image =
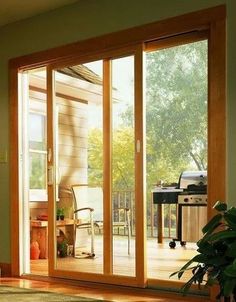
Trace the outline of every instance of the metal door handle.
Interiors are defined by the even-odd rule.
[[[52,152],[51,148],[48,148],[48,161],[50,164],[52,157]]]

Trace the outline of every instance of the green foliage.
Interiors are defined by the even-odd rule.
[[[112,166],[113,188],[117,189],[132,189],[134,186],[134,132],[133,128],[129,127],[122,127],[124,128],[113,131],[112,148]],[[97,184],[102,183],[103,167],[103,152],[102,129],[92,129],[89,134],[89,147],[88,154],[89,176],[89,183]]]
[[[147,191],[160,180],[169,184],[177,181],[181,172],[185,170],[207,170],[207,93],[207,41],[198,42],[147,53],[146,58],[146,129]],[[131,106],[123,115],[124,124],[129,126],[134,124],[132,112],[133,108]]]
[[[222,211],[226,211],[227,209],[227,205],[226,204],[221,202],[222,201],[218,201],[214,206],[213,208],[218,211],[221,212]]]
[[[67,252],[68,246],[67,240],[64,240],[60,242],[57,242],[57,253],[59,257],[63,257],[62,258],[67,256]]]
[[[31,157],[30,158],[31,162],[30,179],[30,189],[46,189],[46,177],[45,179],[46,164],[45,155],[35,153],[31,153]]]
[[[218,214],[216,215],[204,226],[202,230],[203,234],[208,233],[216,228],[219,224],[222,218],[222,214]]]
[[[90,130],[88,140],[88,172],[89,180],[88,178],[89,183],[98,184],[102,184],[103,180],[103,138],[102,129],[97,128],[95,129]]]
[[[151,201],[150,192],[154,185],[160,180],[168,184],[177,182],[181,172],[185,170],[205,170],[207,166],[207,50],[207,42],[203,41],[148,53],[146,55],[146,161],[147,223],[150,224],[150,205]],[[134,108],[132,103],[119,115],[119,128],[114,127],[112,135],[112,168],[113,190],[134,190]],[[97,185],[103,183],[103,138],[102,129],[91,129],[89,133],[88,152],[88,183]],[[175,220],[175,213],[171,213],[172,227]],[[165,209],[164,217],[169,219],[169,212]]]
[[[113,132],[112,163],[113,187],[113,188],[126,189],[134,189],[134,129],[130,127],[123,127]]]
[[[235,229],[236,219],[236,208],[233,207],[228,210],[226,203],[218,201],[214,207],[218,212],[207,224],[203,229],[203,237],[197,244],[199,254],[194,257],[190,260],[177,272],[170,275],[172,276],[177,274],[180,279],[185,271],[191,269],[193,274],[189,281],[182,287],[183,293],[187,292],[193,283],[198,283],[199,285],[203,283],[207,286],[211,286],[218,283],[220,290],[217,298],[224,297],[228,297],[233,294],[236,295],[236,233]],[[228,219],[229,215],[233,216],[230,220]]]
[[[57,208],[56,216],[57,214],[57,216],[61,216],[64,215],[64,208]]]
[[[146,153],[147,207],[149,212],[150,196],[150,191],[159,180],[169,184],[177,182],[181,172],[185,170],[203,170],[207,169],[207,72],[207,41],[198,42],[147,53],[146,60]],[[134,118],[132,103],[120,116],[121,122],[118,129],[113,129],[112,146],[112,158],[113,190],[134,189]],[[103,183],[103,138],[101,129],[91,129],[89,135],[88,165],[89,169],[89,183],[98,184]]]
[[[156,179],[154,179],[154,175],[150,175],[151,182],[155,183],[155,180],[161,179],[165,182],[170,183],[178,179],[180,172],[188,168],[193,162],[198,170],[205,170],[207,167],[207,63],[207,51],[206,42],[198,42],[148,53],[146,56],[147,60],[147,76],[146,80],[147,92],[147,104],[146,108],[147,130],[147,163],[148,171],[155,171],[156,175]]]

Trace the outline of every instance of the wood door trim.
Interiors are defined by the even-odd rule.
[[[10,116],[11,116],[9,128],[10,128],[10,168],[10,202],[11,215],[10,219],[11,223],[11,276],[19,276],[20,272],[20,258],[19,254],[20,246],[20,233],[19,229],[20,221],[19,193],[19,177],[17,172],[19,165],[19,155],[18,132],[18,68],[10,68],[10,75],[9,84],[10,88],[9,92],[10,98]]]
[[[226,9],[225,5],[220,5],[215,7],[193,12],[159,21],[136,27],[127,29],[113,33],[110,33],[105,35],[66,45],[28,55],[23,56],[16,58],[10,60],[10,66],[19,69],[31,69],[67,59],[72,59],[76,57],[80,57],[98,54],[105,50],[113,50],[119,47],[123,47],[163,38],[169,37],[175,35],[209,28],[209,24],[218,20],[226,19]]]
[[[212,207],[217,200],[221,200],[225,201],[226,195],[226,119],[226,24],[225,20],[219,20],[219,21],[212,23],[210,28],[209,45],[209,64],[208,68],[209,72],[208,83],[209,90],[208,91],[208,97],[209,101],[208,106],[209,114],[208,125],[208,129],[210,129],[208,137],[208,163],[209,167],[208,174],[208,219],[214,214]]]
[[[149,52],[158,50],[165,49],[178,45],[178,46],[190,43],[201,41],[207,39],[209,34],[208,30],[204,30],[200,31],[196,31],[190,32],[183,34],[179,34],[175,36],[172,36],[168,38],[163,38],[148,42],[145,43],[145,49],[144,47],[145,52]]]

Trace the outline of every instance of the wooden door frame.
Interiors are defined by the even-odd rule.
[[[10,180],[11,224],[11,260],[12,276],[19,276],[20,272],[19,237],[19,225],[20,221],[19,208],[20,204],[19,197],[19,177],[17,172],[19,163],[18,154],[18,71],[25,70],[47,65],[61,61],[73,62],[77,58],[95,58],[96,56],[100,59],[106,56],[107,52],[111,52],[122,47],[132,47],[132,45],[143,45],[145,42],[169,37],[195,31],[205,30],[209,31],[209,99],[208,105],[209,110],[208,129],[210,129],[208,137],[208,210],[209,217],[213,215],[212,206],[217,199],[225,200],[226,195],[225,191],[226,175],[226,9],[225,5],[219,6],[159,21],[149,24],[117,32],[56,48],[24,56],[10,60],[9,65],[9,73],[10,81],[9,85],[10,105]],[[140,286],[145,286],[146,281],[145,278],[140,278]],[[142,274],[145,274],[145,268],[141,265]],[[141,259],[144,263],[145,254],[142,254]],[[146,233],[142,228],[142,236]],[[113,283],[108,277],[107,282]],[[117,278],[115,283],[120,282],[119,278]],[[165,284],[166,280],[160,283]],[[175,287],[172,281],[171,286]],[[127,280],[132,285],[128,277]],[[97,45],[96,49],[93,45]]]
[[[143,105],[142,96],[143,79],[142,75],[143,57],[143,46],[134,44],[134,45],[113,50],[104,51],[102,55],[103,59],[103,148],[104,158],[107,158],[104,162],[103,173],[104,177],[103,181],[106,185],[103,189],[103,207],[104,211],[103,226],[104,241],[103,246],[104,253],[103,257],[104,269],[104,273],[100,274],[66,270],[55,269],[55,247],[54,243],[49,241],[49,254],[52,260],[49,264],[49,272],[51,277],[70,278],[86,281],[99,281],[105,283],[135,286],[142,286],[147,281],[143,279],[145,269],[141,264],[145,258],[138,248],[138,246],[145,246],[145,219],[145,215],[139,214],[140,212],[145,213],[144,192],[143,187],[145,186],[140,184],[143,178],[143,149],[141,146],[140,151],[135,152],[135,204],[141,211],[135,211],[137,225],[135,231],[141,235],[135,240],[135,276],[113,275],[112,270],[113,259],[112,240],[112,223],[110,218],[112,209],[111,197],[112,185],[111,180],[112,174],[111,170],[112,164],[112,119],[112,111],[111,96],[112,92],[111,83],[111,61],[117,59],[132,56],[134,57],[135,77],[134,83],[135,99],[134,101],[135,115],[141,117],[135,120],[135,129],[134,131],[135,141],[139,140],[142,144],[143,138],[143,123],[140,123],[143,114],[142,103]],[[77,65],[101,59],[100,55],[96,56],[80,57],[67,60],[62,60],[48,64],[47,91],[48,124],[48,148],[53,149],[54,140],[52,131],[49,128],[54,129],[53,124],[53,96],[55,92],[53,88],[53,78],[52,71],[65,67],[71,64]],[[55,226],[51,223],[49,218],[49,238],[55,238]],[[49,217],[54,217],[55,210],[53,205],[55,201],[48,206]],[[53,200],[53,187],[49,185],[49,190],[50,200]]]

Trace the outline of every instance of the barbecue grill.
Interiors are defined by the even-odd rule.
[[[185,171],[181,173],[177,186],[173,187],[156,187],[152,190],[153,196],[153,204],[163,204],[182,203],[193,202],[193,201],[197,202],[199,201],[205,203],[207,202],[206,198],[207,190],[207,171]],[[200,201],[196,195],[203,195],[203,199]]]
[[[185,245],[187,241],[188,242],[197,242],[201,238],[202,232],[201,234],[202,227],[206,224],[207,220],[207,171],[186,171],[181,174],[180,180],[180,185],[184,190],[178,196],[178,219],[179,217],[178,225],[180,241],[181,245]],[[170,243],[170,247],[172,247],[173,243]]]
[[[183,190],[178,196],[178,202],[179,204],[192,203],[190,204],[198,203],[202,203],[206,204],[207,202],[207,172],[205,171],[185,171],[180,175],[179,186],[179,187],[183,189]]]
[[[186,241],[197,242],[201,235],[201,230],[203,226],[207,220],[206,214],[207,198],[207,171],[183,171],[180,175],[177,187],[157,187],[152,190],[153,196],[153,204],[169,204],[174,203],[178,204],[178,208],[177,231],[177,238],[173,239],[168,245],[173,249],[176,245],[176,241],[180,241],[180,243],[183,247],[186,243]]]

